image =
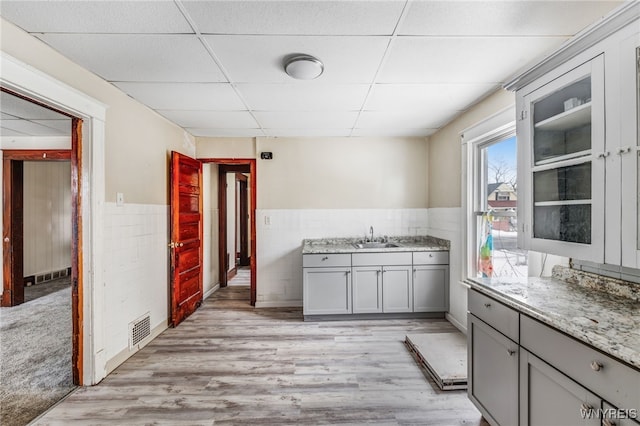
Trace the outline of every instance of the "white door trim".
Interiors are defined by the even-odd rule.
[[[6,88],[30,98],[67,112],[84,120],[83,130],[82,163],[80,191],[83,202],[81,208],[82,220],[80,232],[82,236],[82,262],[81,269],[83,288],[82,298],[83,320],[83,364],[83,386],[97,383],[106,376],[106,363],[104,357],[104,313],[103,262],[103,208],[105,200],[105,170],[104,166],[106,105],[21,61],[0,51],[0,84]]]

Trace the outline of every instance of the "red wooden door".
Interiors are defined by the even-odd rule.
[[[199,161],[176,152],[172,152],[171,165],[171,204],[170,208],[171,216],[171,241],[170,245],[171,255],[171,320],[174,328],[200,306],[203,296],[202,271],[202,198],[201,190],[202,182],[202,166]]]

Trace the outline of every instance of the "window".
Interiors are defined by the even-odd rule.
[[[466,277],[528,277],[528,252],[518,248],[517,205],[517,148],[513,108],[509,109],[464,132],[462,142],[467,146],[463,150],[466,156],[467,172],[465,182],[466,239]]]
[[[528,275],[527,252],[517,248],[517,180],[517,150],[516,138],[511,131],[491,139],[477,142],[474,147],[476,154],[474,190],[478,198],[475,213],[476,219],[476,249],[475,257],[477,261],[475,276],[525,277]],[[485,187],[487,192],[494,187],[499,190],[493,200],[484,196]],[[507,188],[514,192],[514,200],[510,198],[511,192],[506,192]]]

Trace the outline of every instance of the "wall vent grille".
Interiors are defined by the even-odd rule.
[[[146,313],[146,314],[137,319],[129,324],[129,349],[133,349],[145,339],[150,336],[151,332],[150,323],[150,313]]]

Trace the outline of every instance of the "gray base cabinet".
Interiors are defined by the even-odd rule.
[[[404,313],[413,312],[413,300],[412,281],[411,266],[385,266],[382,273],[383,277],[382,289],[383,309],[383,313]]]
[[[471,289],[468,294],[468,395],[490,424],[531,426],[552,425],[570,426],[574,425],[639,426],[640,412],[640,371],[627,365],[500,302]]]
[[[334,268],[303,268],[303,291],[305,295],[303,307],[305,314],[314,315],[343,314],[349,314],[352,312],[351,303],[351,268],[343,267],[338,267]]]
[[[363,266],[361,267],[353,267],[353,313],[379,313],[383,312],[382,301],[382,267]]]
[[[500,425],[516,425],[518,421],[518,345],[471,314],[468,315],[468,331],[469,347],[468,365],[469,371],[468,394],[471,399],[490,423]]]
[[[416,313],[420,316],[432,316],[441,315],[448,310],[448,251],[416,252],[393,252],[359,252],[349,253],[303,254],[303,314],[306,318],[348,314],[362,317],[389,314],[396,317]]]
[[[414,312],[442,312],[448,310],[448,266],[434,265],[422,265],[414,267],[413,286],[413,294]]]
[[[523,349],[520,354],[521,399],[520,410],[520,426],[567,425],[600,425],[599,412],[602,400],[595,395],[527,351]]]

